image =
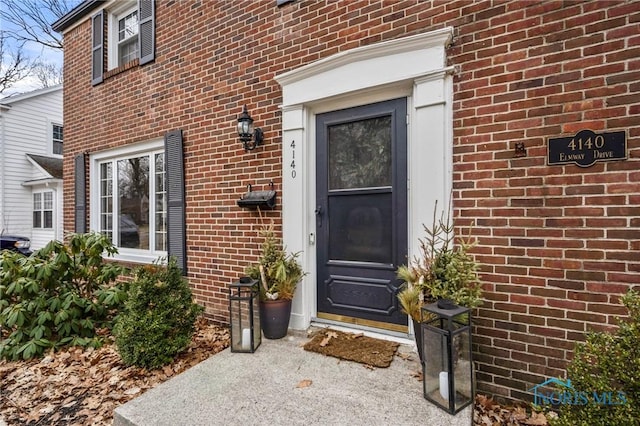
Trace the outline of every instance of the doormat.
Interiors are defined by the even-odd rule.
[[[361,333],[357,334],[343,332],[335,330],[326,329],[318,332],[312,339],[304,345],[304,349],[308,351],[315,352],[325,355],[356,362],[375,367],[384,368],[389,367],[399,346],[399,343],[377,339],[365,336]]]

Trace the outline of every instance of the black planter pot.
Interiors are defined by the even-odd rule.
[[[421,364],[423,363],[423,350],[422,339],[423,335],[422,334],[421,323],[417,321],[413,320],[412,319],[413,322],[414,334],[418,353]]]
[[[287,335],[291,311],[292,301],[281,299],[282,300],[264,301],[260,301],[260,319],[263,333],[265,338],[270,339],[280,339]]]

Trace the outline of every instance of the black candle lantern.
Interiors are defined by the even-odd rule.
[[[239,280],[230,284],[229,293],[229,310],[231,330],[231,352],[236,352],[253,353],[257,349],[261,342],[261,330],[258,299],[259,295],[258,281],[247,277],[241,277]]]
[[[473,371],[471,345],[471,312],[469,308],[461,307],[448,300],[441,300],[422,308],[422,324],[421,328],[423,351],[423,389],[425,398],[451,414],[455,414],[473,402]]]

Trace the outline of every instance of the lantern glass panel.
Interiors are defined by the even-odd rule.
[[[448,381],[449,368],[447,360],[448,348],[448,341],[446,333],[438,327],[431,327],[426,325],[422,327],[423,336],[424,382],[424,395],[434,402],[444,407],[449,407],[448,398]],[[438,319],[436,323],[440,323]]]
[[[470,342],[470,329],[466,328],[458,333],[454,334],[452,347],[453,353],[453,365],[455,389],[455,412],[467,405],[472,399],[473,392],[472,379],[472,366]]]
[[[249,135],[253,134],[253,124],[251,120],[250,120],[244,119],[246,120],[242,120],[238,121],[238,131],[239,135]]]
[[[231,319],[230,317],[231,335],[231,347],[233,351],[240,349],[242,346],[241,337],[242,323],[242,319],[240,315],[241,310],[240,307],[240,300],[230,300],[230,311]]]
[[[253,304],[253,347],[256,348],[260,345],[261,341],[261,326],[259,306],[258,299],[258,294],[259,293],[255,292],[256,298]]]

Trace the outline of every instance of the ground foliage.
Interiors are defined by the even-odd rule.
[[[7,424],[34,425],[104,425],[111,424],[114,408],[142,394],[147,390],[197,364],[210,356],[223,350],[229,345],[229,329],[209,325],[205,319],[199,318],[196,329],[189,347],[174,359],[173,363],[154,370],[125,366],[116,350],[113,339],[105,329],[101,332],[108,343],[99,348],[68,348],[55,353],[51,352],[41,359],[25,361],[0,361],[0,382],[2,386],[2,397],[0,401],[0,414]]]
[[[0,358],[12,359],[38,357],[51,348],[60,348],[64,346],[99,346],[102,342],[96,334],[97,329],[111,326],[112,320],[126,297],[126,284],[115,281],[127,270],[112,262],[104,261],[103,254],[112,255],[118,252],[106,236],[96,233],[70,234],[66,244],[54,240],[29,257],[7,250],[0,252]]]
[[[596,332],[588,333],[585,342],[577,344],[574,357],[567,367],[567,377],[571,382],[571,389],[558,389],[558,392],[568,392],[569,396],[578,395],[585,399],[581,403],[560,405],[560,418],[551,424],[555,426],[589,426],[599,424],[609,424],[623,426],[634,426],[640,424],[640,330],[640,293],[630,290],[622,297],[622,302],[628,311],[628,317],[620,320],[616,332]],[[611,400],[607,403],[596,403],[593,396],[594,393],[598,395],[611,395]]]
[[[516,405],[508,406],[499,404],[491,398],[484,395],[477,395],[475,401],[473,417],[473,426],[549,426],[549,420],[557,417],[554,412],[543,413],[525,405]]]

